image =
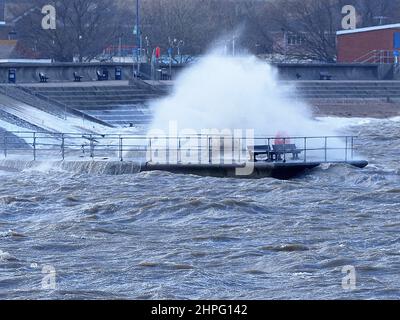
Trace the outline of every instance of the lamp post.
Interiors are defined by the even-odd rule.
[[[373,18],[374,20],[378,20],[379,25],[382,25],[384,20],[388,19],[388,17],[384,16],[374,16]]]
[[[180,40],[176,39],[177,38],[171,39],[169,36],[168,41],[169,39],[169,44],[172,49],[177,48],[178,57],[179,55],[182,63],[182,58],[180,49],[185,45],[185,44],[184,40]],[[172,58],[172,53],[171,55],[171,60]]]
[[[148,63],[148,58],[150,53],[149,51],[150,45],[150,41],[148,36],[145,37],[146,49],[146,60]]]

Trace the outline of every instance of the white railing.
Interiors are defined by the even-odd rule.
[[[363,63],[382,64],[393,64],[395,60],[395,58],[393,52],[388,50],[373,50],[369,52],[354,60],[353,62],[358,63]]]

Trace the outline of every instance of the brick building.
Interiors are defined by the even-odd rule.
[[[342,63],[349,63],[353,62],[366,63],[393,63],[397,51],[400,51],[400,24],[389,24],[351,30],[343,30],[337,32],[337,62]]]

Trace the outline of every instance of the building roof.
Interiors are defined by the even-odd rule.
[[[337,31],[337,35],[341,35],[357,33],[375,31],[389,29],[400,29],[400,23],[397,24],[381,25],[370,27],[361,28],[349,30],[343,30]]]

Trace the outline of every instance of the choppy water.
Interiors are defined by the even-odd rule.
[[[34,298],[69,299],[73,298],[196,299],[247,299],[400,298],[400,151],[399,122],[374,120],[371,124],[346,129],[346,133],[360,133],[359,149],[372,163],[364,170],[339,165],[315,169],[311,174],[289,181],[281,181],[272,179],[248,180],[205,178],[154,172],[122,176],[84,175],[58,171],[43,172],[27,171],[19,173],[0,172],[0,299]],[[348,292],[342,288],[342,268],[345,264],[356,267],[356,289]],[[56,290],[42,290],[42,268],[47,264],[56,269]]]

